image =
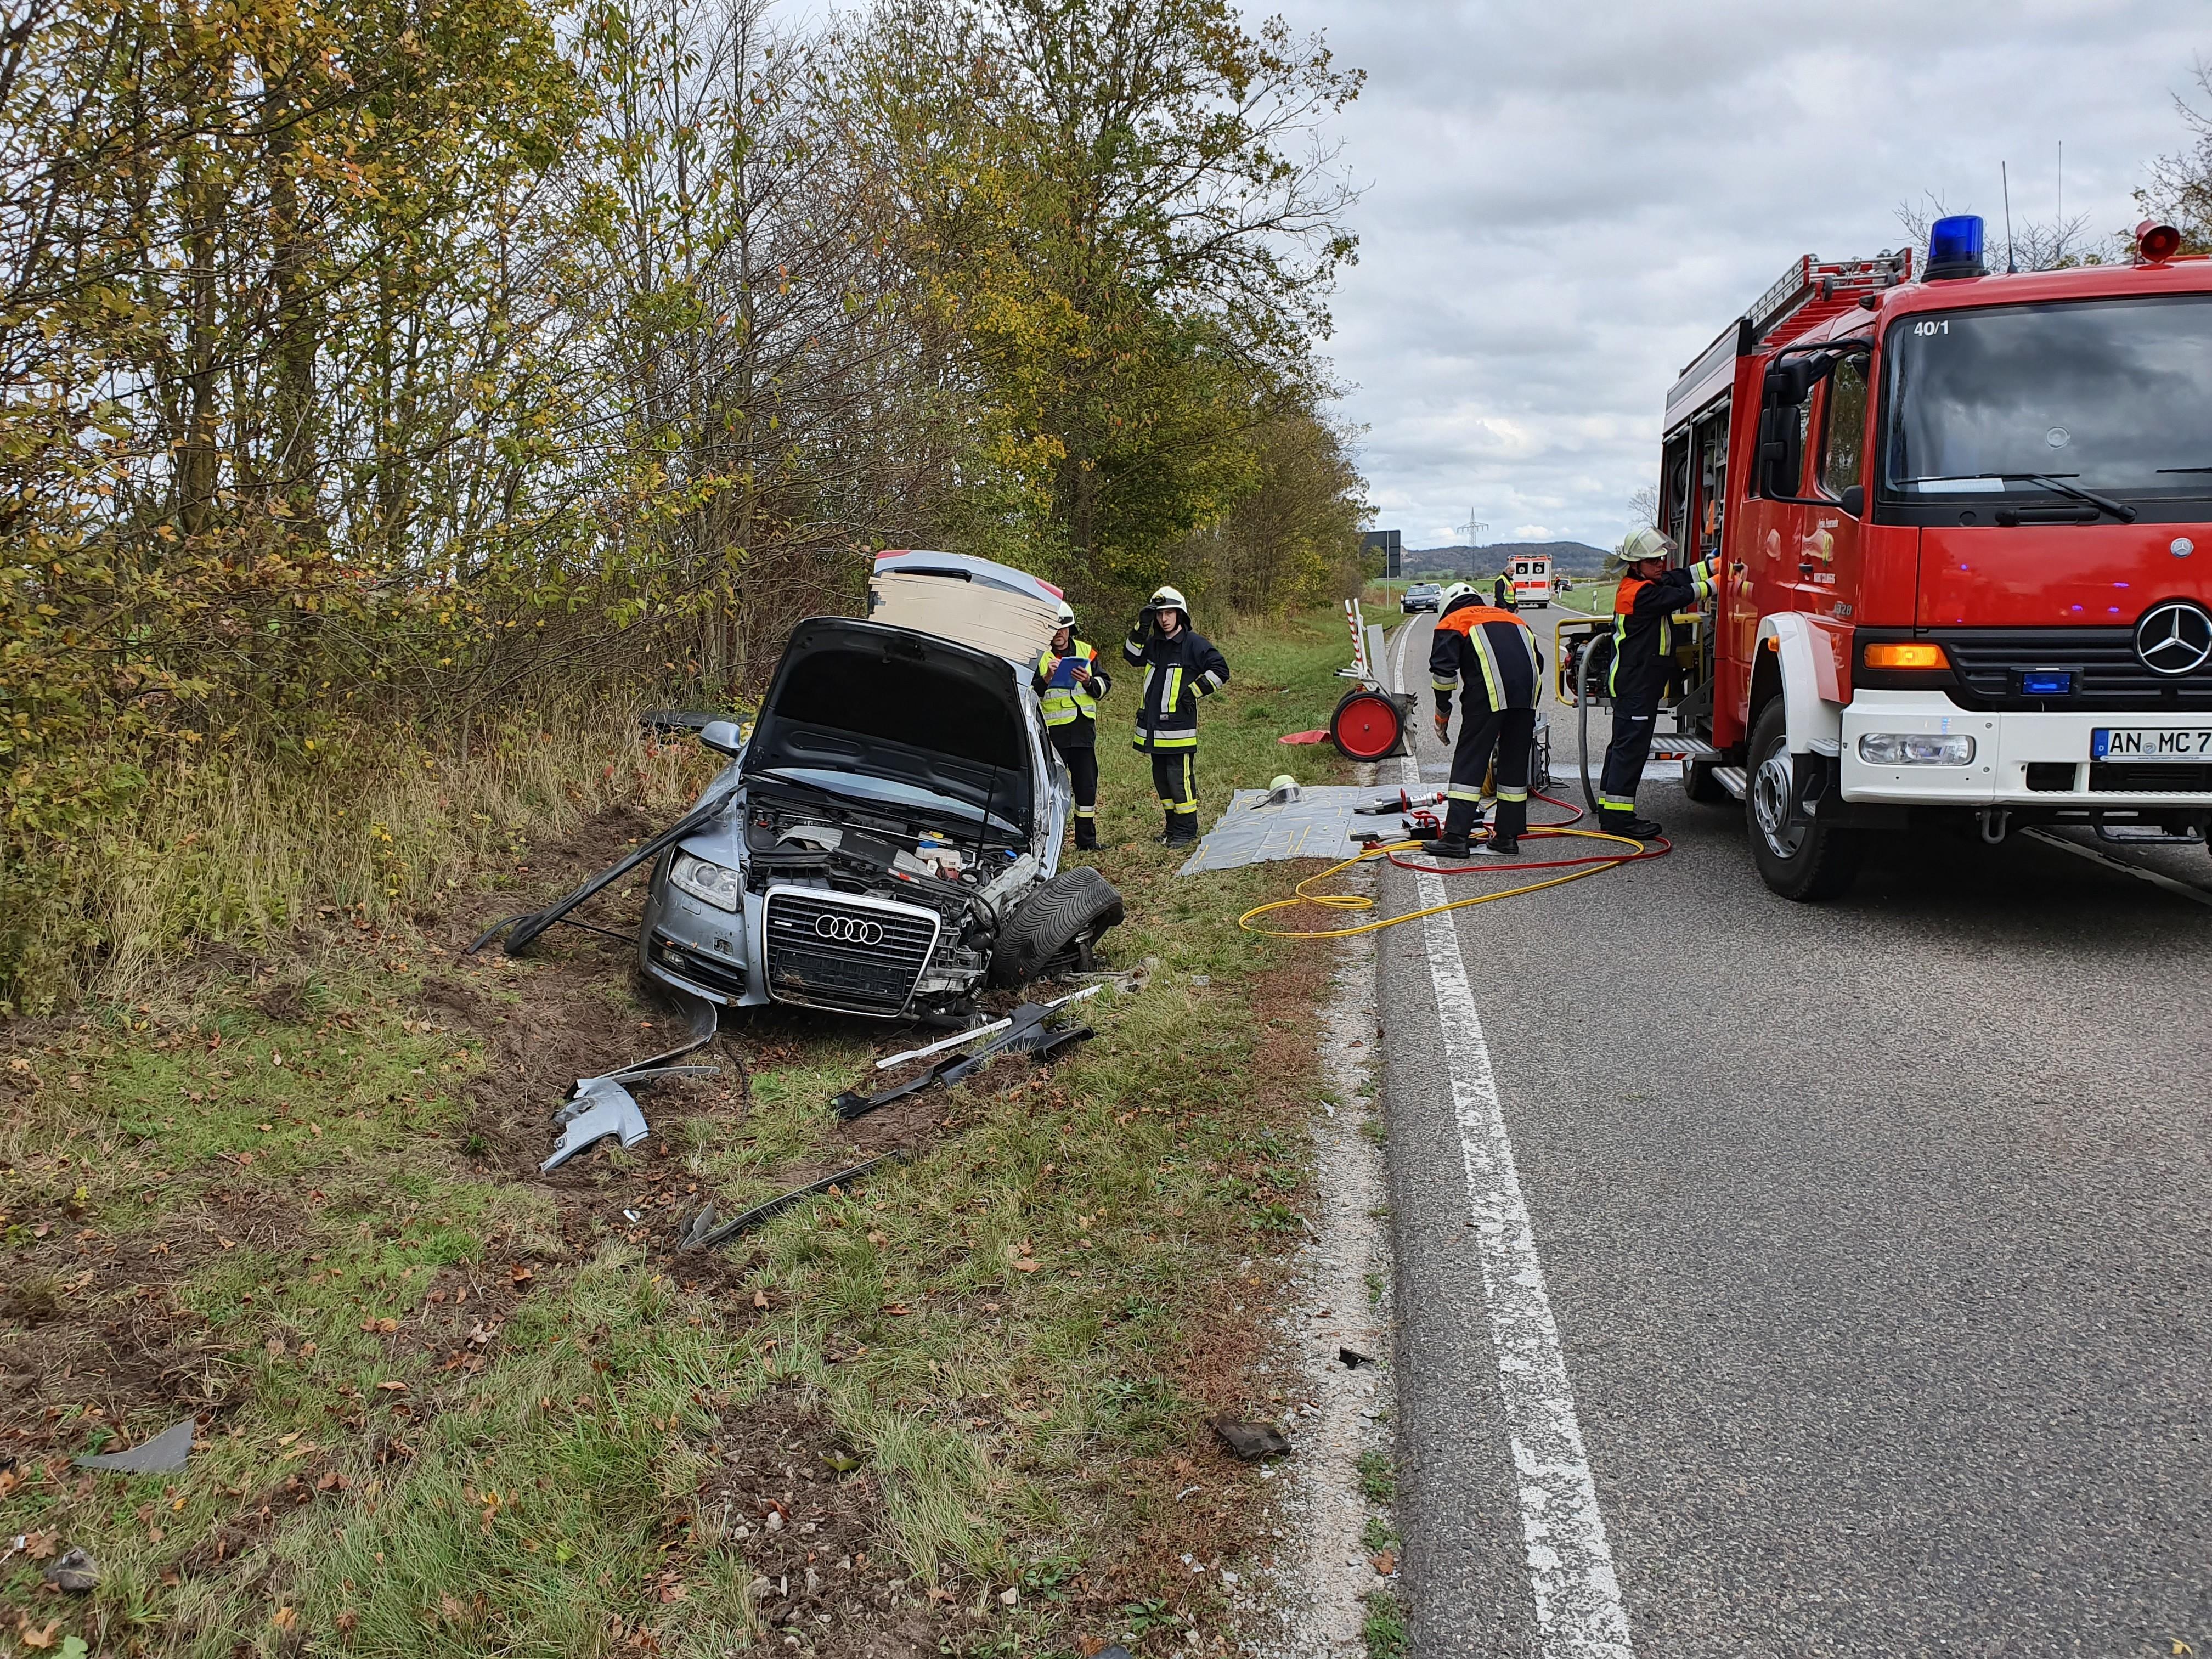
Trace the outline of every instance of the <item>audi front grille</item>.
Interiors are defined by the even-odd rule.
[[[765,981],[768,994],[781,1001],[863,1015],[895,1018],[904,1011],[935,947],[942,921],[937,912],[920,907],[814,887],[770,886],[764,902]]]

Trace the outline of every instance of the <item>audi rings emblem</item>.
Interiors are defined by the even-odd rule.
[[[2154,606],[2141,618],[2135,631],[2135,644],[2139,659],[2153,673],[2169,678],[2191,673],[2212,658],[2212,616],[2197,603],[2173,599]]]
[[[872,947],[882,944],[884,936],[883,927],[874,921],[853,916],[825,914],[817,916],[814,923],[814,933],[825,940]]]

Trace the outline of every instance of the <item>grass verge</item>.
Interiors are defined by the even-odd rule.
[[[759,1645],[822,1655],[1076,1655],[1109,1638],[1155,1654],[1220,1645],[1228,1602],[1214,1569],[1251,1547],[1257,1476],[1215,1448],[1206,1419],[1272,1407],[1249,1380],[1283,1257],[1304,1229],[1316,1006],[1329,969],[1318,950],[1239,933],[1234,916],[1290,884],[1287,866],[1177,881],[1120,696],[1106,706],[1102,867],[1123,890],[1130,920],[1107,941],[1115,965],[1153,964],[1146,987],[1090,1004],[1097,1036],[1048,1072],[1003,1064],[975,1084],[839,1125],[826,1102],[907,1033],[776,1013],[739,1018],[718,1044],[721,1078],[665,1085],[646,1097],[653,1138],[538,1174],[563,1085],[661,1043],[619,942],[566,933],[529,963],[454,956],[489,911],[538,901],[648,830],[677,789],[675,769],[628,780],[647,806],[579,804],[569,838],[494,850],[503,893],[441,886],[301,919],[254,957],[69,1020],[17,1018],[0,1062],[0,1529],[28,1547],[0,1565],[0,1633],[20,1644],[76,1636],[96,1653],[721,1654]],[[1205,709],[1199,775],[1209,821],[1235,785],[1330,775],[1334,753],[1274,741],[1323,723],[1340,690],[1341,623],[1327,615],[1227,635],[1232,686]],[[710,1196],[726,1211],[896,1146],[909,1161],[784,1216],[721,1254],[675,1255],[676,1223]],[[73,1455],[143,1437],[190,1412],[201,1441],[181,1475],[131,1477],[76,1470]],[[43,1570],[72,1545],[93,1555],[101,1582],[88,1596],[49,1589]]]

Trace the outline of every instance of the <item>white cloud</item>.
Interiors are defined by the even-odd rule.
[[[1998,162],[2011,162],[2016,216],[2051,218],[2057,144],[2065,143],[2067,210],[2088,210],[2100,231],[2132,223],[2130,192],[2150,158],[2185,141],[2171,102],[2212,41],[2205,11],[2182,0],[1869,0],[1854,7],[1713,0],[1694,7],[1594,0],[1571,6],[1509,0],[1275,0],[1249,13],[1283,10],[1297,29],[1324,28],[1339,63],[1368,70],[1367,90],[1340,125],[1348,166],[1369,191],[1354,214],[1362,259],[1340,282],[1330,355],[1353,392],[1346,413],[1370,428],[1361,455],[1383,526],[1403,526],[1409,545],[1454,539],[1470,507],[1494,526],[1540,519],[1557,534],[1610,546],[1628,525],[1627,497],[1656,473],[1659,410],[1678,371],[1802,252],[1852,257],[1898,246],[1897,204],[1933,191],[1952,210],[1999,216]]]

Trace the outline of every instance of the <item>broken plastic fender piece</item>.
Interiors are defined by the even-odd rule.
[[[80,1456],[74,1461],[76,1467],[103,1471],[133,1474],[173,1474],[183,1469],[193,1444],[195,1419],[188,1417],[151,1438],[125,1451]]]
[[[719,1220],[711,1203],[685,1225],[679,1240],[680,1249],[714,1248],[760,1224],[802,1200],[859,1180],[887,1164],[904,1161],[909,1154],[902,1148],[823,1177],[814,1182],[774,1197],[728,1220]]]
[[[624,1148],[633,1147],[649,1137],[649,1125],[633,1096],[611,1077],[580,1080],[576,1095],[562,1112],[562,1139],[554,1152],[541,1165],[541,1173],[547,1172],[609,1135],[618,1135]]]

